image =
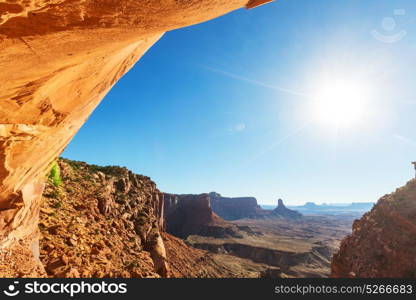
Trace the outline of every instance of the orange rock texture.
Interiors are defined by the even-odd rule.
[[[44,188],[44,177],[52,161],[56,159],[109,90],[165,32],[211,19],[246,5],[253,7],[267,1],[228,0],[144,0],[138,1],[118,0],[7,0],[0,3],[0,180],[0,259],[6,263],[11,256],[17,261],[20,254],[34,270],[42,270],[37,256],[38,248],[38,221],[41,195]],[[8,274],[7,267],[3,265],[1,273]],[[25,269],[22,275],[32,273]]]
[[[81,277],[85,278],[120,277],[126,278],[191,277],[214,277],[235,276],[222,267],[216,265],[207,252],[186,246],[184,242],[163,232],[164,225],[163,210],[164,197],[150,178],[135,174],[125,168],[111,166],[102,167],[64,159],[59,159],[60,180],[48,179],[41,206],[39,228],[41,233],[39,255],[48,277]],[[9,276],[20,276],[16,273]]]
[[[341,244],[339,251],[333,256],[331,270],[331,276],[337,278],[345,278],[349,277],[354,278],[412,278],[416,277],[416,184],[416,180],[411,180],[403,187],[398,189],[393,193],[382,197],[370,212],[366,213],[361,219],[354,222],[352,234],[344,239]]]

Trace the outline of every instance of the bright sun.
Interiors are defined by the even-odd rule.
[[[314,94],[312,103],[311,104],[312,114],[316,121],[323,125],[338,129],[343,128],[347,128],[358,125],[360,122],[364,121],[368,107],[369,95],[368,88],[365,84],[357,82],[344,80],[329,80],[319,87]]]

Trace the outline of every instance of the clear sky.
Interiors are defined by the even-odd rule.
[[[63,157],[103,165],[123,165],[134,171],[151,177],[162,191],[174,193],[200,193],[214,191],[227,196],[254,196],[263,204],[275,204],[280,197],[288,204],[301,204],[308,201],[333,203],[374,201],[406,183],[415,174],[410,163],[416,159],[416,0],[282,0],[250,11],[242,9],[212,21],[167,33],[111,91],[65,151]]]

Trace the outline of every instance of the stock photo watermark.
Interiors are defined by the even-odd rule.
[[[384,43],[391,44],[396,43],[404,39],[409,33],[405,30],[399,28],[398,22],[398,18],[402,17],[406,15],[406,9],[395,9],[393,12],[393,17],[384,17],[381,22],[381,29],[375,29],[371,31],[372,36],[379,41]]]
[[[104,281],[97,283],[90,283],[82,281],[81,282],[63,283],[59,283],[55,282],[53,283],[33,281],[19,284],[19,281],[14,281],[13,284],[8,285],[6,289],[3,290],[3,294],[9,297],[14,297],[20,294],[32,295],[35,294],[56,294],[67,295],[71,297],[80,294],[125,294],[127,293],[127,283],[108,283]]]

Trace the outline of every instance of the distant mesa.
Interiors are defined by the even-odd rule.
[[[227,220],[249,219],[280,218],[298,219],[302,217],[302,214],[294,210],[288,209],[284,204],[282,199],[278,199],[278,206],[272,211],[263,209],[258,203],[256,198],[252,197],[246,197],[232,198],[222,197],[219,193],[210,193],[211,202],[213,210],[221,217]]]
[[[312,202],[308,202],[302,207],[310,209],[317,209],[318,207],[319,206]]]
[[[164,194],[164,201],[166,220],[166,229],[169,233],[181,238],[185,239],[190,235],[210,236],[219,238],[226,237],[240,237],[237,227],[225,221],[212,211],[209,194],[191,195],[193,194],[186,195]]]
[[[171,213],[171,222],[176,218],[184,218],[187,216],[195,220],[197,214],[202,216],[196,219],[203,220],[203,223],[212,223],[221,220],[233,221],[241,219],[255,219],[278,218],[285,218],[296,219],[302,217],[300,213],[290,209],[286,208],[281,199],[278,200],[278,205],[273,211],[262,209],[258,203],[256,198],[252,197],[224,197],[220,194],[216,192],[212,192],[208,194],[194,195],[181,195],[165,194],[171,196],[165,196],[165,208],[171,207],[167,211],[169,216]],[[204,205],[196,203],[202,201],[203,198]],[[189,210],[189,214],[184,212]],[[173,234],[177,235],[177,231]]]
[[[256,198],[252,197],[236,197],[238,198],[223,197],[219,194],[215,192],[211,192],[209,195],[211,201],[211,205],[214,212],[224,219],[227,220],[236,220],[246,218],[259,218],[264,217],[264,211],[258,204]]]

